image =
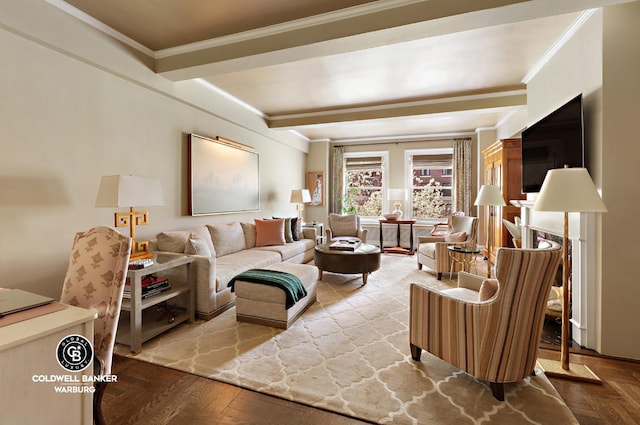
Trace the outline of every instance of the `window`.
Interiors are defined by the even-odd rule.
[[[385,179],[384,167],[385,161],[388,156],[386,152],[365,152],[361,153],[344,153],[345,167],[344,165],[345,193],[342,197],[343,212],[356,213],[361,216],[370,217],[377,217],[382,215],[382,208],[384,195]]]
[[[453,155],[451,149],[436,149],[432,150],[409,151],[409,173],[412,196],[411,198],[412,218],[417,219],[429,219],[445,217],[451,214],[452,192],[452,177],[453,173],[452,160]]]

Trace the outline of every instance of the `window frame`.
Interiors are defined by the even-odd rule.
[[[413,192],[413,162],[412,160],[413,156],[422,155],[453,155],[453,147],[446,147],[442,148],[434,148],[412,149],[405,150],[404,166],[405,176],[405,185],[408,191],[412,194]],[[410,196],[405,206],[405,216],[413,219],[413,196]],[[420,218],[416,221],[427,223],[434,223],[441,222],[443,218]],[[451,196],[453,199],[453,183],[451,186]],[[450,176],[453,177],[453,171]]]
[[[343,193],[338,196],[344,197],[348,188],[346,163],[348,158],[381,157],[382,159],[382,188],[381,186],[382,194],[382,214],[389,212],[387,194],[389,175],[388,177],[389,163],[389,151],[364,151],[360,152],[346,152],[343,154],[344,168],[342,177],[343,181]],[[380,216],[360,216],[364,218],[377,218]]]

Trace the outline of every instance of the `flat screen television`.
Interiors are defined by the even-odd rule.
[[[584,167],[584,143],[582,94],[580,94],[522,132],[521,148],[522,152],[522,193],[534,193],[539,192],[548,169],[562,168],[566,164],[572,167]]]

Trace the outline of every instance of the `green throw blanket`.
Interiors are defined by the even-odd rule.
[[[237,280],[274,286],[278,287],[284,290],[286,298],[286,309],[290,308],[299,300],[306,296],[307,292],[299,278],[292,274],[275,270],[261,269],[251,269],[235,276],[228,284],[232,292],[234,291],[234,285]]]

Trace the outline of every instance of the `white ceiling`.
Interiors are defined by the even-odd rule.
[[[127,0],[48,0],[71,13],[87,21],[85,13],[107,26],[109,33],[154,58],[156,72],[173,81],[200,78],[260,111],[271,128],[293,130],[308,139],[344,141],[382,138],[397,139],[433,136],[470,134],[480,128],[492,128],[517,111],[526,110],[526,82],[553,47],[583,15],[586,8],[621,2],[613,0],[486,0],[481,2],[456,0],[219,0],[147,0],[143,2]]]

